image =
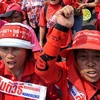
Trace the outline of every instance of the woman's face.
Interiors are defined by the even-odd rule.
[[[20,70],[24,65],[26,58],[26,53],[27,55],[26,50],[26,49],[19,48],[13,47],[0,47],[0,55],[5,64],[6,68],[10,71],[11,71],[11,72]]]
[[[23,17],[23,15],[21,14],[22,13],[17,11],[9,17],[8,16],[7,21],[11,23],[12,22],[17,22],[22,23]]]
[[[84,79],[88,81],[94,83],[92,82],[97,82],[100,78],[100,51],[92,50],[78,50],[76,56],[76,61],[78,65],[78,68],[79,72]]]

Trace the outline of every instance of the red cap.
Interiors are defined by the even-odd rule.
[[[100,32],[95,30],[83,30],[78,32],[75,34],[75,35],[72,45],[73,46],[69,48],[62,51],[61,54],[63,57],[66,57],[69,52],[76,49],[87,49],[96,50],[100,50]]]
[[[21,9],[21,6],[19,4],[15,3],[11,3],[11,5],[10,3],[6,9],[6,13],[2,14],[1,17],[2,18],[8,17],[12,15],[15,11],[19,11],[19,12],[23,13]]]
[[[22,12],[21,7],[19,4],[15,3],[10,3],[12,4],[9,4],[6,10],[6,12],[12,11],[15,10],[21,12]]]

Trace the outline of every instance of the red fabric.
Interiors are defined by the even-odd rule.
[[[95,8],[95,12],[100,12],[100,2]]]
[[[0,75],[5,77],[13,81],[17,81],[28,82],[38,84],[43,85],[48,87],[47,95],[47,99],[45,100],[60,100],[59,97],[58,92],[54,85],[52,84],[47,85],[45,82],[44,84],[44,82],[39,76],[35,74],[34,70],[35,66],[35,61],[31,60],[27,62],[23,73],[22,74],[22,75],[18,81],[17,78],[10,73],[5,67],[5,66],[2,60],[0,60]],[[14,96],[6,94],[2,94],[0,91],[0,100],[26,100],[26,99],[22,97]],[[28,100],[33,100],[31,99],[30,99]]]
[[[10,3],[15,3],[19,2],[19,0],[9,0]],[[8,2],[8,0],[3,0],[4,2]]]
[[[41,53],[40,51],[34,51],[33,53],[33,57],[37,60]]]
[[[85,31],[82,30],[78,32],[77,32],[73,40],[72,46],[69,48],[68,47],[66,51],[66,49],[62,50],[63,56],[65,54],[64,58],[65,56],[66,58],[66,56],[69,52],[70,51],[76,49],[89,49],[96,50],[100,50],[100,42],[98,42],[100,39],[100,32],[95,30],[94,31],[92,30],[83,30]],[[100,20],[98,19],[99,21],[97,23],[98,23],[98,27],[100,30],[99,23],[99,22]]]
[[[82,30],[78,32],[77,32],[73,40],[73,43],[71,48],[68,48],[68,50],[79,49],[94,49],[92,50],[96,49],[94,50],[100,50],[100,46],[99,48],[100,44],[100,42],[98,42],[100,39],[100,32],[95,30],[83,30],[85,31]]]
[[[95,25],[96,29],[96,30],[100,31],[100,19],[96,19]]]
[[[21,12],[22,12],[21,7],[19,4],[15,3],[10,3],[12,4],[9,4],[6,10],[6,12],[12,11],[15,10]]]
[[[43,6],[40,13],[39,22],[39,26],[44,26],[44,28],[47,24],[47,22],[56,12],[57,11],[63,7],[59,4],[53,5],[49,4],[47,5],[48,7],[46,12],[46,16],[44,16],[44,8]]]
[[[47,42],[43,49],[43,51],[36,64],[38,68],[43,69],[44,69],[48,66],[49,66],[48,70],[42,71],[38,70],[37,68],[35,69],[36,73],[42,77],[45,81],[49,83],[50,82],[54,82],[61,90],[63,95],[63,99],[61,100],[74,100],[74,99],[71,94],[69,90],[67,85],[68,85],[67,77],[69,79],[72,84],[76,87],[78,91],[84,93],[86,96],[86,100],[90,100],[94,94],[95,94],[98,89],[100,89],[100,79],[95,85],[95,86],[94,86],[83,79],[81,78],[80,77],[77,73],[76,69],[75,69],[77,66],[74,60],[74,56],[72,52],[69,55],[69,59],[65,59],[67,60],[66,62],[62,62],[58,63],[56,61],[57,56],[59,52],[60,47],[62,46],[62,42],[64,42],[64,40],[68,34],[64,32],[62,32],[54,28],[51,32],[51,35],[48,37]],[[49,59],[42,59],[42,57],[46,57]],[[57,42],[56,39],[58,39],[59,36],[60,39]],[[52,78],[52,73],[54,73],[54,74]],[[100,94],[98,99],[99,100],[100,98]],[[81,99],[79,100],[83,100],[85,99]],[[93,88],[95,87],[95,89]]]
[[[19,39],[20,40],[21,39],[21,40],[29,41],[30,42],[31,41],[31,34],[29,29],[27,27],[24,26],[21,26],[21,24],[17,24],[15,23],[15,25],[12,25],[9,23],[9,25],[8,24],[3,26],[2,28],[0,29],[0,32],[1,34],[0,34],[0,38],[13,38],[14,39],[15,38],[15,39]],[[24,33],[27,33],[27,34],[24,34]],[[6,29],[7,31],[5,31]],[[7,29],[8,29],[8,30]],[[19,31],[20,31],[20,32]],[[19,33],[18,32],[19,32]]]
[[[80,0],[63,0],[63,3],[66,5],[70,5],[74,7],[74,8],[78,8],[79,6],[78,1],[80,4]],[[82,15],[82,11],[81,10],[80,15]]]
[[[71,5],[75,7],[76,9],[79,5],[76,3],[81,1],[80,0],[63,0],[64,4],[67,5]]]
[[[2,14],[6,12],[6,7],[7,9],[8,4],[3,2],[0,2],[0,14]]]
[[[8,23],[5,21],[0,19],[0,29],[4,24]]]
[[[100,11],[100,2],[95,8],[96,16],[97,18],[94,24],[96,28],[96,30],[100,31],[100,19],[98,19],[98,15]]]

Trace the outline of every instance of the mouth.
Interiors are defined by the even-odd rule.
[[[86,75],[92,78],[96,77],[97,76],[97,72],[95,71],[89,71],[85,74],[88,74]]]
[[[13,68],[15,66],[16,62],[12,61],[11,61],[7,62],[8,69],[9,68]]]

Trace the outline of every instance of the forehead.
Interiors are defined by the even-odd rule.
[[[75,51],[78,53],[100,53],[100,51],[99,50],[95,50],[85,49],[80,49]]]
[[[20,16],[18,15],[22,16],[22,13],[18,11],[15,11],[11,16],[11,17],[16,16]]]

